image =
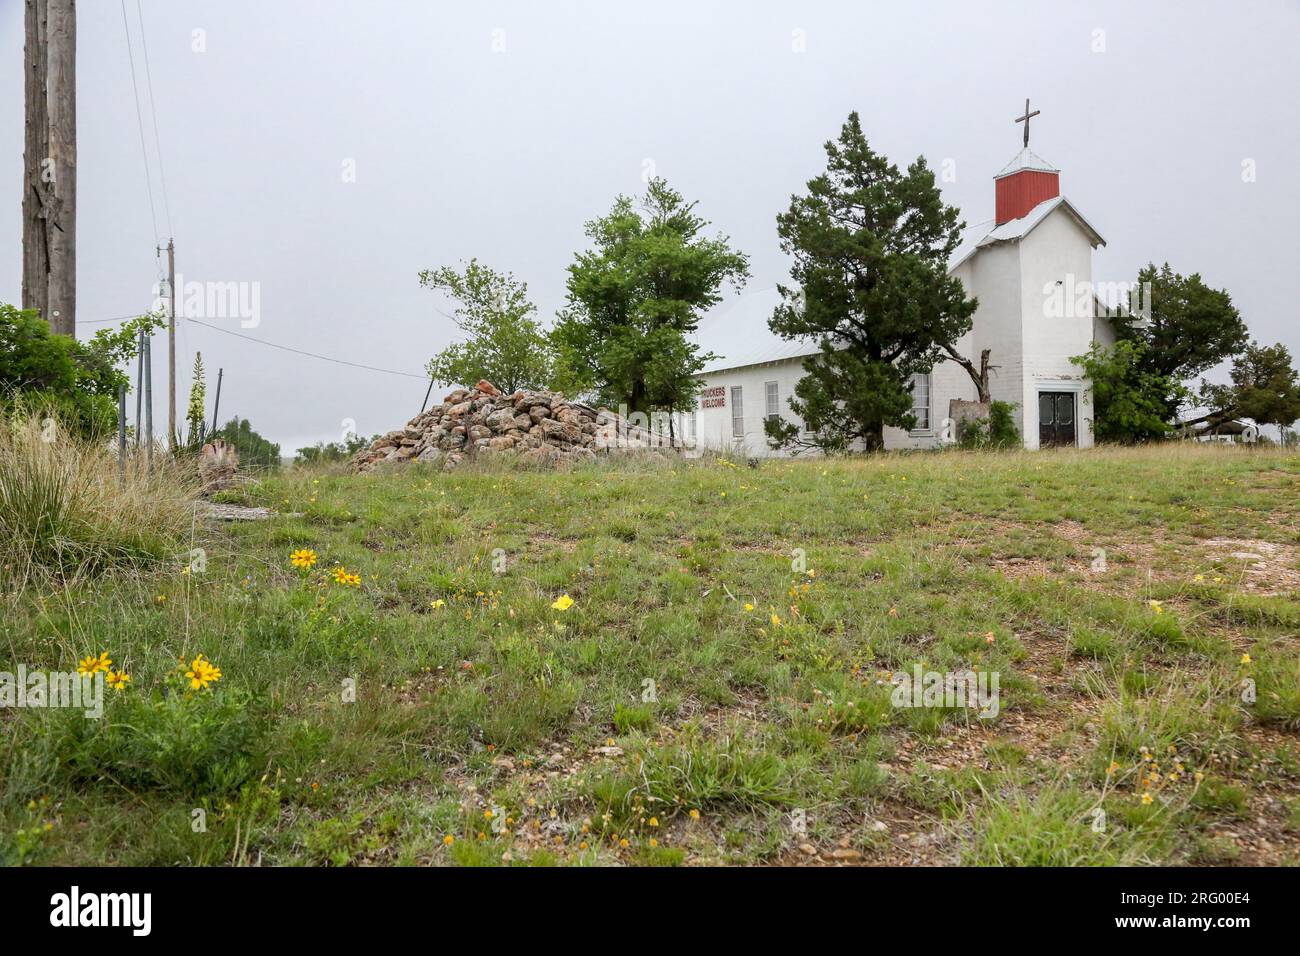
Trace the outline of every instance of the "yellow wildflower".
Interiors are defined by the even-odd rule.
[[[130,682],[131,677],[123,671],[109,671],[106,679],[107,685],[117,691],[125,690],[126,684]]]
[[[219,668],[200,654],[194,658],[184,676],[190,680],[191,688],[195,690],[207,688],[210,683],[221,679],[222,673]]]
[[[557,598],[551,605],[552,609],[560,611],[566,611],[575,604],[574,600],[566,593]]]
[[[301,548],[292,552],[290,557],[291,563],[294,567],[302,569],[310,569],[317,563],[317,555],[314,550],[306,548]]]
[[[101,671],[108,673],[112,662],[106,650],[97,657],[91,656],[79,662],[78,673],[85,675],[92,675]]]

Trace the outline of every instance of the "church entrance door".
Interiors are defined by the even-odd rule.
[[[1072,446],[1076,445],[1075,404],[1075,392],[1039,392],[1039,447]]]

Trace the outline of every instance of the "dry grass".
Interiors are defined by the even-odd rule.
[[[51,578],[69,581],[110,568],[155,562],[173,554],[192,523],[192,504],[197,482],[188,479],[180,467],[168,463],[159,455],[151,472],[142,455],[131,455],[121,468],[114,447],[81,441],[61,428],[55,420],[31,418],[8,423],[0,431],[0,560],[5,576],[18,585]]]

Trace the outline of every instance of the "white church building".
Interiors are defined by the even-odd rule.
[[[1093,341],[1113,344],[1113,331],[1092,293],[1092,252],[1105,240],[1059,189],[1059,171],[1025,147],[995,177],[995,219],[967,229],[948,267],[978,302],[971,329],[955,347],[978,367],[981,350],[990,349],[990,397],[1015,405],[1014,417],[1027,449],[1062,445],[1088,448],[1093,444],[1091,398],[1086,378],[1070,358],[1087,352]],[[698,447],[728,450],[751,456],[776,455],[767,444],[763,420],[776,414],[801,425],[788,404],[808,358],[819,351],[815,342],[783,340],[770,331],[767,322],[781,299],[775,287],[744,295],[704,319],[696,337],[703,350],[719,356],[701,371],[702,392],[686,429]],[[950,401],[977,401],[977,390],[964,368],[945,360],[913,381],[915,429],[885,428],[886,449],[933,448],[951,436]]]

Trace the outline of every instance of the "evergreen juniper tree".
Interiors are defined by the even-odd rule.
[[[884,426],[913,427],[909,376],[929,371],[970,328],[977,301],[966,297],[960,280],[948,274],[947,262],[958,244],[962,227],[957,209],[944,204],[933,173],[921,156],[903,172],[869,146],[856,112],[849,115],[837,141],[826,142],[827,170],[807,183],[807,194],[793,197],[788,211],[777,216],[782,249],[795,258],[791,271],[796,287],[779,287],[783,300],[768,323],[774,332],[786,339],[813,339],[821,351],[808,360],[790,405],[814,437],[802,439],[796,424],[773,417],[765,426],[773,447],[815,445],[827,451],[843,451],[859,440],[868,451],[882,448]]]

